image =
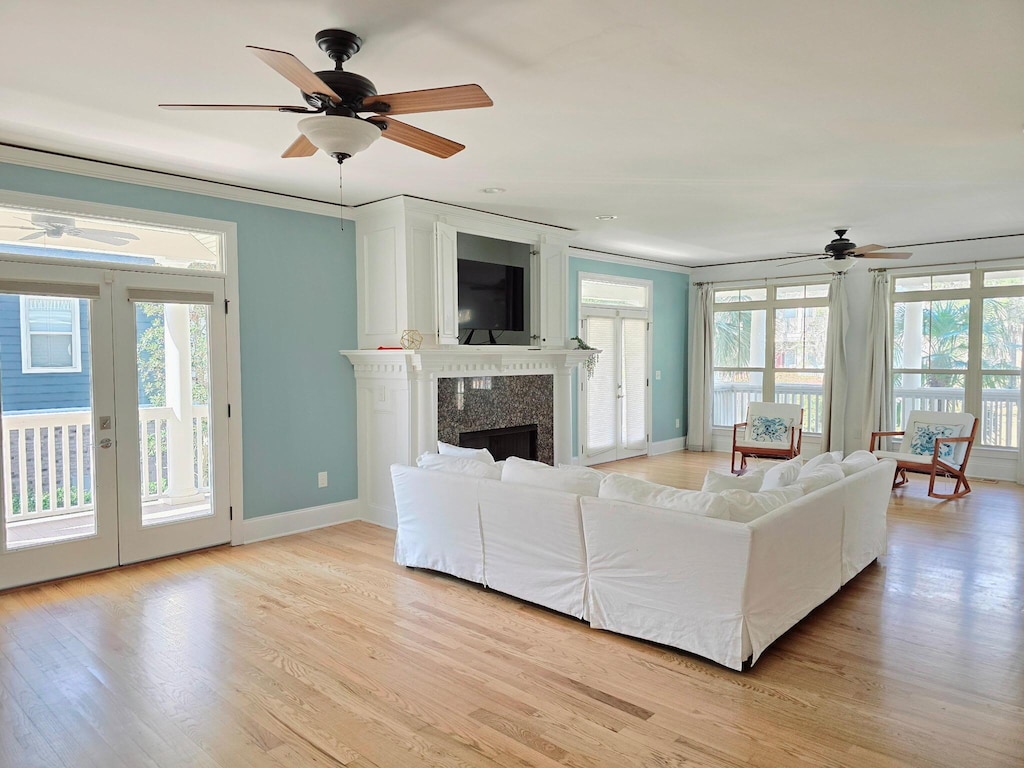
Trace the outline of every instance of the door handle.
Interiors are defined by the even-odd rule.
[[[98,443],[99,447],[103,449],[107,449],[111,447],[113,441],[109,438],[103,438]]]

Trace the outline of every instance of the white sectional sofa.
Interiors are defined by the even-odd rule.
[[[395,559],[399,564],[441,571],[590,622],[592,626],[676,647],[738,670],[748,658],[753,663],[769,645],[885,551],[885,520],[896,463],[887,459],[805,495],[747,523],[488,478],[395,465],[391,468],[398,514]]]

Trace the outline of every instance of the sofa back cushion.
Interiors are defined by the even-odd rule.
[[[846,477],[860,471],[867,469],[877,464],[878,459],[871,452],[864,450],[859,450],[852,453],[843,460],[839,465],[843,471]]]
[[[756,471],[738,476],[728,472],[720,472],[713,470],[707,470],[701,490],[705,492],[716,493],[732,489],[739,489],[754,492],[760,490],[766,474],[762,471]]]
[[[798,479],[803,463],[802,458],[798,457],[775,465],[764,473],[764,479],[759,490],[765,491],[792,486]]]
[[[792,485],[788,487],[756,492],[737,489],[723,491],[720,495],[729,504],[729,519],[737,522],[748,523],[773,510],[798,499],[804,495],[800,486]]]
[[[606,475],[600,484],[598,496],[605,499],[629,502],[713,518],[728,519],[728,503],[718,494],[700,491],[689,491],[661,485],[625,475],[615,473]]]
[[[500,479],[505,482],[529,485],[586,496],[597,496],[603,473],[583,467],[574,467],[570,466],[558,468],[539,462],[527,460],[516,457],[509,457],[505,462]]]
[[[431,453],[427,452],[417,458],[417,466],[423,469],[488,479],[500,480],[502,475],[501,468],[492,463],[489,464],[475,459],[459,456]]]
[[[492,454],[485,448],[476,449],[452,445],[439,440],[437,443],[439,454],[472,459],[489,464],[494,464],[495,462]]]

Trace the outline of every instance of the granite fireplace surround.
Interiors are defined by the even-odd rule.
[[[550,464],[554,464],[554,396],[552,375],[515,375],[511,376],[495,376],[443,378],[437,380],[437,429],[438,439],[455,445],[459,445],[461,433],[537,424],[537,460]]]

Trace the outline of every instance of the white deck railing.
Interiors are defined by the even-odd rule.
[[[1019,389],[984,389],[982,395],[982,411],[979,415],[979,445],[993,447],[1018,448],[1018,427],[1021,416]],[[962,389],[943,388],[894,389],[895,424],[903,425],[907,413],[914,410],[961,412],[964,406],[964,394]],[[717,426],[731,426],[744,420],[749,402],[761,400],[761,387],[756,385],[730,384],[716,387],[713,394],[714,420]],[[805,409],[805,433],[820,433],[822,426],[822,396],[820,387],[786,384],[776,384],[776,402],[799,404]]]
[[[92,509],[94,451],[92,435],[92,412],[87,410],[50,410],[29,412],[13,412],[2,416],[2,445],[5,519],[9,521],[32,519],[68,514]],[[168,462],[178,460],[167,452],[167,421],[174,413],[168,407],[142,407],[140,411],[139,437],[142,460],[140,491],[142,502],[160,498],[167,486]],[[208,490],[210,443],[209,409],[207,405],[193,405],[193,452],[191,459],[197,490]]]

